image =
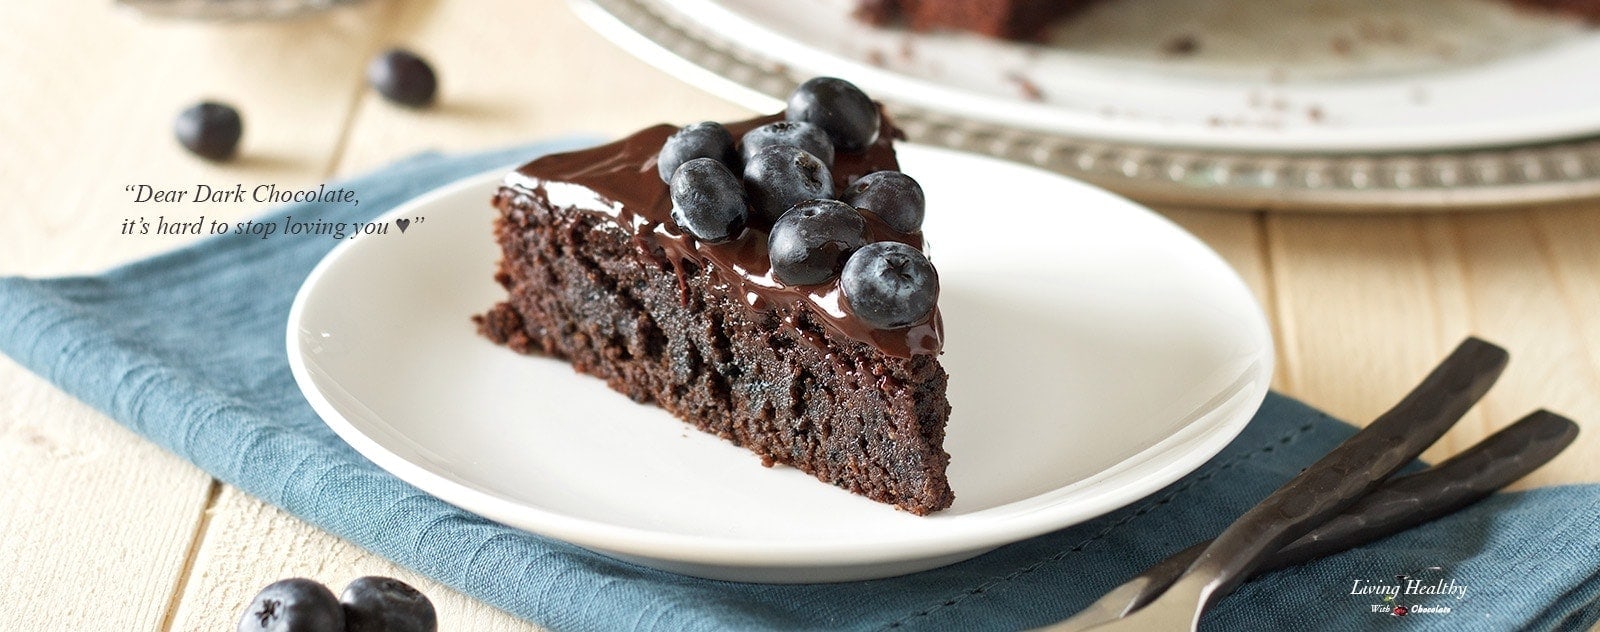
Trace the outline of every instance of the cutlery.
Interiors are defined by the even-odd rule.
[[[1047,630],[1194,630],[1205,608],[1225,595],[1264,564],[1269,556],[1350,507],[1433,443],[1482,397],[1502,372],[1509,356],[1504,349],[1477,338],[1469,338],[1462,343],[1401,401],[1245,513],[1199,553],[1187,569],[1170,587],[1142,608],[1129,612],[1126,608],[1153,582],[1142,575],[1115,589],[1087,609],[1080,621],[1095,622],[1084,625],[1063,622]]]
[[[1332,519],[1270,556],[1253,574],[1257,575],[1294,566],[1374,541],[1449,514],[1482,499],[1540,467],[1571,444],[1579,432],[1576,422],[1542,409],[1528,415],[1455,456],[1422,471],[1392,478]],[[1173,584],[1211,542],[1202,542],[1174,554],[1139,575],[1146,582],[1123,603],[1110,607],[1090,608],[1062,623],[1070,626],[1093,627],[1143,607]]]

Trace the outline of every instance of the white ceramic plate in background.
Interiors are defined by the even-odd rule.
[[[850,0],[773,3],[748,0],[569,0],[575,12],[603,35],[640,58],[692,84],[760,111],[775,111],[797,83],[822,72],[851,78],[886,104],[912,140],[1031,164],[1147,201],[1250,209],[1328,211],[1458,210],[1600,197],[1600,135],[1600,110],[1600,66],[1589,64],[1600,47],[1600,34],[1569,19],[1513,11],[1507,0],[1218,0],[1104,0],[1066,21],[1046,46],[989,41],[971,35],[906,33],[854,24],[846,16]],[[1199,41],[1197,54],[1174,59],[1159,52],[1186,34]],[[1042,101],[1026,99],[1020,78],[1038,86]]]
[[[966,120],[1112,142],[1217,149],[1292,152],[1346,152],[1440,150],[1554,140],[1600,134],[1600,33],[1574,18],[1532,12],[1502,0],[1231,0],[1199,3],[1188,0],[1103,0],[1060,22],[1043,44],[1007,42],[961,33],[918,33],[867,26],[849,18],[853,0],[774,2],[767,0],[658,0],[684,22],[788,66],[792,75],[835,75],[860,83],[875,97]],[[762,111],[776,109],[770,98],[714,80],[702,86]],[[1164,51],[1184,38],[1196,44],[1193,54],[1175,55]]]
[[[1144,497],[1200,466],[1237,435],[1266,396],[1274,354],[1264,316],[1237,275],[1202,243],[1162,218],[1122,198],[1048,172],[947,150],[901,145],[902,168],[925,184],[929,205],[925,233],[941,278],[952,413],[947,440],[956,505],[930,517],[917,517],[831,487],[789,467],[763,468],[754,454],[697,431],[655,407],[639,405],[559,361],[515,354],[476,335],[470,319],[504,296],[491,277],[499,252],[491,239],[489,199],[503,170],[470,178],[410,202],[386,217],[413,219],[409,232],[341,243],[310,275],[295,300],[288,327],[288,353],[296,380],[315,409],[340,436],[382,468],[450,503],[503,523],[645,565],[702,577],[759,582],[841,581],[895,575],[951,563],[1005,544],[1092,518]]]

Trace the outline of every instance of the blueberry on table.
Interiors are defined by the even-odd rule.
[[[923,321],[930,314],[937,302],[939,287],[936,270],[920,250],[899,242],[885,241],[873,243],[863,247],[850,256],[841,273],[840,284],[847,305],[862,320],[880,329],[891,329],[909,326]]]
[[[345,588],[340,597],[344,610],[346,632],[437,632],[437,615],[434,607],[425,595],[410,585],[396,579],[385,577],[369,576],[356,579]]]
[[[340,632],[345,630],[345,617],[340,602],[326,586],[307,578],[290,578],[270,584],[257,594],[241,617],[236,628],[238,632]]]
[[[804,150],[790,146],[780,145],[765,148],[753,155],[743,169],[743,180],[753,211],[762,223],[769,225],[792,206],[806,200],[831,198],[833,194],[832,177],[828,167],[819,159]]]
[[[680,165],[697,158],[711,158],[719,161],[730,170],[740,169],[740,161],[732,134],[722,124],[707,121],[684,126],[670,136],[664,143],[657,160],[658,173],[664,182],[669,182]]]
[[[752,129],[742,137],[742,153],[745,160],[769,146],[784,145],[796,147],[809,153],[831,167],[834,162],[834,147],[832,142],[822,129],[812,124],[801,121],[778,121]]]
[[[879,134],[880,117],[876,106],[867,95],[850,82],[830,77],[816,77],[802,84],[790,95],[787,102],[786,119],[793,121],[805,121],[818,126],[828,135],[837,150],[845,152],[859,152],[873,143]]]
[[[902,233],[913,233],[920,230],[925,213],[925,195],[919,184],[911,177],[896,171],[880,171],[868,174],[855,181],[841,193],[840,200],[854,207],[870,211],[891,228]]]
[[[683,230],[696,238],[709,243],[725,242],[740,236],[748,220],[748,213],[741,181],[724,164],[715,159],[702,157],[683,163],[670,178],[669,190],[673,205],[670,218]]]
[[[369,84],[388,100],[403,105],[414,107],[423,107],[432,103],[436,95],[438,83],[434,70],[424,59],[409,51],[402,49],[391,49],[370,62],[366,70],[366,77]]]
[[[783,214],[773,226],[768,242],[772,271],[775,278],[788,285],[801,285],[823,283],[838,275],[851,254],[867,244],[866,221],[855,209],[841,202],[829,200],[810,200],[799,203]]]
[[[241,116],[236,109],[227,104],[205,101],[183,110],[174,122],[174,133],[181,144],[192,153],[213,161],[223,161],[233,157],[243,132]]]

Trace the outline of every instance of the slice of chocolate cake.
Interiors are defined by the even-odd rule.
[[[509,298],[475,319],[482,334],[517,351],[558,357],[641,403],[654,403],[694,426],[756,452],[765,465],[788,464],[837,486],[920,515],[947,508],[954,499],[945,474],[949,458],[942,446],[948,414],[945,373],[936,360],[943,336],[936,306],[937,277],[921,250],[922,190],[897,171],[893,140],[900,133],[869,99],[838,102],[838,91],[861,93],[844,81],[810,81],[792,97],[788,113],[725,125],[654,126],[604,146],[536,159],[508,175],[492,202],[499,213],[493,232],[504,253],[496,276]],[[848,110],[865,108],[870,126]]]

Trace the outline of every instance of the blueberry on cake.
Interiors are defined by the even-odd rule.
[[[506,299],[475,319],[482,335],[517,352],[560,358],[638,402],[658,405],[685,422],[757,453],[765,465],[786,464],[847,490],[922,516],[949,507],[954,498],[945,473],[949,458],[942,446],[949,410],[945,373],[936,359],[942,345],[938,277],[923,249],[924,195],[916,180],[898,171],[893,143],[899,133],[880,106],[847,81],[818,77],[796,88],[781,114],[732,123],[652,126],[605,146],[539,158],[508,174],[492,202],[498,212],[493,231],[503,254],[495,278],[508,291]]]

